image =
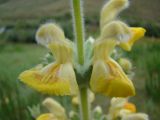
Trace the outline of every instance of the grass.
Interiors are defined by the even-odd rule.
[[[65,1],[67,0],[31,0],[0,0],[0,14],[1,14],[0,18],[3,19],[11,19],[36,18],[43,17],[54,16],[65,15],[65,14],[70,12],[69,8],[70,2],[69,0]],[[125,12],[125,16],[134,17],[138,17],[143,19],[146,20],[146,19],[151,20],[157,21],[160,20],[159,15],[160,17],[160,13],[158,12],[160,9],[158,5],[159,5],[159,0],[154,0],[154,2],[149,0],[144,0],[138,1],[140,0],[133,0],[135,1],[131,1],[131,7],[128,12]],[[101,0],[97,2],[97,0],[85,0],[84,3],[86,16],[99,16],[99,11],[101,7],[107,0]],[[153,13],[154,11],[154,15]]]
[[[61,16],[70,15],[70,0],[23,0],[0,0],[0,15],[1,22],[17,20],[26,20],[37,19],[41,18],[52,17]],[[131,1],[131,7],[122,14],[123,17],[132,19],[135,18],[139,20],[152,21],[159,23],[160,21],[160,17],[159,19],[160,13],[157,11],[160,11],[159,5],[160,1],[158,0],[154,0],[154,2],[150,0],[133,0],[135,1]],[[99,0],[97,3],[97,0],[85,0],[84,3],[84,10],[86,18],[91,18],[98,19],[99,17],[99,13],[102,6],[107,0]]]
[[[0,54],[1,54],[0,61],[0,95],[1,93],[0,102],[0,119],[7,120],[20,120],[25,117],[26,120],[31,119],[28,114],[26,107],[35,104],[39,101],[41,97],[35,92],[28,88],[22,84],[21,84],[17,78],[19,73],[24,70],[30,68],[30,67],[35,65],[39,62],[41,61],[39,56],[43,56],[45,54],[45,50],[41,48],[34,45],[8,44],[4,45],[1,45]]]
[[[47,50],[42,47],[39,46],[34,44],[1,44],[0,47],[0,55],[1,53],[0,60],[0,95],[1,93],[0,100],[0,116],[1,116],[0,120],[21,120],[22,118],[25,120],[30,120],[32,119],[27,109],[27,106],[31,106],[35,104],[38,104],[45,96],[38,93],[22,84],[17,78],[20,72],[30,68],[41,62],[41,57],[43,57],[47,51]],[[158,40],[156,39],[152,40],[151,38],[146,38],[141,41],[138,42],[133,48],[132,52],[126,53],[126,56],[130,58],[133,62],[134,68],[136,75],[135,80],[133,81],[136,87],[137,93],[137,95],[131,99],[137,106],[138,111],[145,112],[149,114],[151,118],[151,120],[159,120],[159,117],[160,109],[158,106],[160,105],[160,101],[159,101],[155,103],[152,98],[152,97],[147,94],[145,87],[145,80],[148,79],[148,72],[147,68],[146,61],[155,54],[156,55],[158,60],[159,60],[160,52],[159,54],[160,49],[160,45]],[[106,98],[101,96],[97,96],[97,102],[95,102],[95,104],[99,104],[103,106],[107,106]],[[63,105],[67,107],[68,103],[67,99],[62,100],[62,98],[56,98],[59,99]],[[105,107],[104,110],[107,111],[107,107]],[[152,64],[154,64],[154,60],[150,62],[152,62]]]
[[[4,28],[5,29],[3,33],[4,34],[0,33],[0,39],[1,37],[0,43],[1,41],[18,42],[33,42],[34,40],[34,34],[40,24],[50,21],[56,22],[58,24],[62,24],[60,25],[64,30],[66,35],[69,39],[73,39],[73,33],[70,9],[70,0],[0,0],[0,30]],[[160,9],[158,6],[160,2],[159,0],[154,0],[154,2],[150,0],[132,0],[131,3],[130,7],[121,13],[121,19],[128,22],[129,25],[134,26],[141,26],[147,29],[147,36],[153,36],[158,37],[160,36],[159,32],[160,28],[160,12],[158,12]],[[92,32],[92,35],[96,36],[99,31],[99,22],[100,10],[105,2],[106,0],[99,0],[97,3],[97,0],[85,0],[84,3],[84,9],[86,28],[86,35],[89,36]]]

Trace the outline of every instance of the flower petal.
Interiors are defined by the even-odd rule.
[[[130,40],[128,42],[124,42],[119,44],[120,47],[127,51],[130,51],[134,43],[138,40],[143,37],[146,31],[144,28],[139,27],[135,28],[134,27],[130,28],[132,32],[132,36]]]
[[[107,87],[106,86],[106,85],[103,84],[106,82],[106,78],[108,78],[109,74],[109,67],[108,69],[104,61],[102,60],[98,60],[94,63],[91,77],[90,84],[91,90],[95,92],[102,92],[103,88]]]
[[[37,43],[38,43],[47,47],[48,47],[48,44],[50,44],[55,41],[61,41],[65,40],[65,36],[63,31],[60,27],[53,23],[49,23],[42,25],[38,30],[36,34],[36,39]]]
[[[126,102],[124,106],[124,109],[126,109],[134,113],[136,112],[136,107],[133,103],[127,102]]]
[[[103,39],[114,38],[117,43],[119,44],[119,43],[128,41],[131,37],[132,33],[130,27],[128,25],[121,21],[113,21],[109,23],[104,26],[101,32],[100,38],[101,37]]]
[[[108,82],[108,90],[107,87],[105,91],[104,89],[104,94],[114,97],[126,97],[135,95],[135,89],[132,83],[125,74],[120,66],[112,59],[108,60],[106,62],[109,67],[110,71],[110,75],[106,83],[107,84]]]
[[[122,69],[114,60],[110,58],[105,61],[105,63],[101,62],[102,63],[95,63],[93,66],[93,71],[92,73],[91,80],[90,84],[93,91],[98,92],[111,97],[126,97],[135,95],[135,91],[134,87],[132,83],[125,74]]]
[[[132,114],[124,115],[122,118],[122,120],[149,120],[148,115],[143,113],[134,113]]]
[[[116,108],[120,109],[118,108],[123,108],[126,102],[128,102],[128,99],[125,98],[115,97],[111,99],[111,108],[114,109],[118,109]]]
[[[108,59],[108,56],[109,58],[114,49],[116,45],[116,43],[114,39],[112,38],[109,39],[101,39],[97,40],[94,44],[94,53],[93,62],[99,60],[104,60]]]
[[[115,19],[122,10],[128,7],[129,3],[129,1],[127,0],[111,0],[105,4],[101,11],[100,25],[102,29],[104,25],[111,21]]]
[[[42,25],[38,30],[36,34],[36,38],[37,42],[47,47],[52,52],[55,57],[56,61],[59,63],[72,62],[72,55],[73,53],[72,42],[70,41],[66,38],[65,37],[63,30],[58,26],[55,24],[51,23],[47,23],[47,24]]]
[[[60,95],[73,95],[77,94],[78,90],[78,86],[76,82],[75,75],[72,65],[69,63],[64,64],[60,64],[52,63],[43,68],[39,69],[33,69],[25,71],[24,72],[20,74],[19,78],[20,80],[28,85],[33,88],[41,92],[49,94]],[[64,73],[65,70],[65,75]]]
[[[53,114],[49,113],[46,113],[41,115],[35,120],[58,120]]]
[[[52,43],[48,45],[48,47],[51,51],[53,54],[55,58],[57,63],[61,63],[62,64],[68,62],[72,62],[73,54],[72,42],[66,39],[65,41],[55,41]]]

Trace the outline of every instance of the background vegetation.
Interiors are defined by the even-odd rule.
[[[68,0],[13,0],[0,0],[0,36],[3,41],[18,42],[34,42],[34,35],[36,30],[40,24],[50,21],[58,22],[64,29],[66,33],[66,34],[69,38],[73,38],[72,25],[70,9],[70,1]],[[126,10],[122,13],[121,19],[125,21],[132,26],[140,26],[145,27],[147,30],[146,36],[156,37],[160,37],[160,13],[157,11],[160,11],[159,4],[159,0],[154,0],[154,2],[150,0],[133,0],[135,1],[131,1],[131,6]],[[99,25],[99,13],[100,9],[102,6],[107,0],[94,0],[85,0],[84,3],[85,20],[87,27],[87,32],[92,33],[98,32],[97,26],[98,27]],[[67,22],[68,24],[65,23]]]
[[[62,26],[65,31],[67,37],[73,40],[72,22],[71,17],[70,11],[69,0],[0,0],[0,120],[31,120],[33,119],[29,113],[27,107],[33,105],[38,104],[42,101],[45,96],[38,93],[22,84],[17,78],[18,74],[22,71],[31,67],[41,62],[43,57],[47,52],[47,50],[33,43],[35,42],[35,33],[40,24],[50,21],[53,21]],[[131,99],[137,106],[138,111],[145,112],[149,114],[152,120],[159,120],[160,108],[160,62],[160,10],[159,6],[160,2],[159,0],[150,1],[152,0],[133,0],[129,9],[128,9],[122,13],[120,19],[125,21],[132,26],[141,26],[147,28],[147,37],[140,41],[136,44],[131,52],[125,53],[125,56],[130,58],[133,62],[134,70],[136,75],[133,81],[136,87],[137,95]],[[106,0],[84,0],[85,23],[86,25],[87,37],[91,35],[96,38],[99,32],[98,25],[99,27],[99,13],[101,8],[105,1]],[[107,99],[97,94],[97,99],[94,105],[99,104],[103,107],[106,113],[108,104]],[[64,106],[67,106],[68,102],[68,98],[62,98],[57,97],[56,99],[59,99]]]

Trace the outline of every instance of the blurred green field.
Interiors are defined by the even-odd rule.
[[[30,19],[35,19],[44,17],[55,16],[63,16],[67,14],[70,14],[70,0],[0,0],[0,19],[3,20],[10,20],[17,19],[15,20]],[[160,11],[159,4],[159,0],[153,0],[155,1],[147,0],[133,0],[135,1],[130,1],[131,3],[131,7],[127,10],[126,10],[122,16],[129,18],[136,18],[138,19],[151,21],[160,22],[160,13],[157,11]],[[101,7],[107,0],[98,0],[84,0],[84,7],[85,7],[84,11],[86,15],[86,17],[91,17],[95,16],[97,17],[99,16],[99,12]],[[145,6],[144,4],[145,2]],[[153,13],[154,11],[154,15]]]
[[[61,25],[60,26],[64,29],[66,35],[69,39],[73,39],[72,19],[70,7],[70,0],[0,0],[0,38],[1,38],[0,42],[4,41],[11,42],[21,42],[29,43],[34,42],[34,35],[36,31],[40,24],[42,24],[51,21]],[[122,12],[119,18],[125,21],[130,25],[135,27],[139,26],[143,27],[147,29],[147,31],[146,35],[152,37],[160,37],[160,14],[160,10],[159,6],[160,2],[159,0],[154,0],[154,2],[150,0],[131,0],[130,3],[131,3],[129,8]],[[86,29],[86,35],[89,36],[92,32],[92,36],[99,32],[99,22],[100,10],[105,2],[106,0],[92,0],[85,0],[84,3],[84,9]]]
[[[160,42],[158,39],[150,38],[145,38],[137,43],[133,48],[133,50],[129,53],[126,54],[131,60],[133,62],[135,74],[135,80],[133,80],[134,83],[136,87],[137,93],[137,95],[132,99],[136,104],[138,108],[139,111],[144,111],[150,115],[151,119],[152,120],[157,120],[159,119],[160,109],[160,94],[159,96],[160,88]]]
[[[35,44],[13,44],[7,43],[9,44],[0,44],[0,55],[1,53],[0,60],[0,97],[0,120],[21,120],[23,117],[23,120],[30,120],[32,119],[27,109],[27,106],[32,106],[32,105],[40,103],[45,96],[38,93],[22,84],[17,78],[19,73],[24,70],[25,70],[34,66],[42,61],[42,57],[47,53],[47,50]],[[151,68],[148,68],[148,62],[149,60],[152,67],[156,63],[157,67],[155,68],[160,68],[160,43],[157,39],[149,38],[145,38],[136,44],[131,52],[124,54],[128,57],[133,61],[134,69],[136,76],[134,80],[135,86],[138,94],[134,97],[130,99],[137,105],[138,111],[142,111],[148,113],[152,119],[150,120],[159,120],[160,108],[159,109],[160,101],[154,102],[152,98],[146,91],[145,87],[145,83],[149,78],[150,72],[149,74]],[[98,96],[95,104],[99,104],[105,107],[107,105],[106,98],[102,97],[103,96]],[[160,72],[160,71],[156,71],[160,76]],[[107,107],[104,109],[107,111]],[[160,82],[160,77],[158,79]]]
[[[40,101],[40,97],[36,93],[20,83],[17,79],[19,73],[25,69],[27,69],[33,66],[39,62],[40,62],[40,57],[41,55],[42,57],[45,52],[45,50],[41,48],[34,45],[11,44],[10,44],[5,44],[0,45],[0,71],[0,117],[1,115],[0,120],[19,120],[23,118],[27,119],[25,120],[30,120],[31,118],[27,110],[27,106],[33,104],[37,104],[38,101]]]

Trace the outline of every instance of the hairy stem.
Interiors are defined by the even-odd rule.
[[[78,60],[79,64],[83,65],[84,63],[84,43],[83,45],[84,39],[84,28],[83,15],[81,5],[81,0],[72,0],[73,11],[74,27],[76,40],[77,46]]]
[[[82,0],[72,0],[73,11],[74,27],[76,40],[77,46],[78,61],[80,65],[83,65],[84,63],[84,29],[83,14],[81,4]],[[87,86],[86,86],[82,88],[80,88],[80,106],[81,120],[90,120],[90,108],[88,102],[88,93]]]
[[[90,107],[88,99],[88,91],[86,87],[82,88],[80,90],[80,101],[81,101],[80,105],[81,119],[82,120],[90,120]]]

